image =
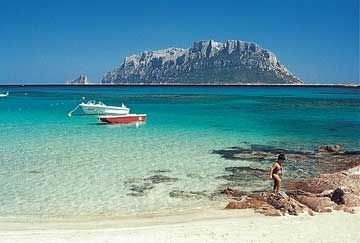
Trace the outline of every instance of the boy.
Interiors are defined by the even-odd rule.
[[[282,174],[282,165],[286,159],[284,153],[283,155],[282,153],[278,155],[278,160],[272,166],[270,170],[269,178],[273,180],[274,182],[274,193],[277,194],[279,193],[281,185],[281,179],[279,174]]]

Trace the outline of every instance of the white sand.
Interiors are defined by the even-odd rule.
[[[84,242],[88,243],[137,242],[288,242],[360,242],[360,210],[358,209],[356,214],[338,212],[319,214],[315,216],[306,216],[266,217],[254,213],[250,210],[211,210],[200,212],[196,212],[179,215],[164,216],[138,217],[119,219],[71,221],[35,222],[22,222],[6,219],[0,219],[0,243],[16,242],[23,243],[33,243]]]

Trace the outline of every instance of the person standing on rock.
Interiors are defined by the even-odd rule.
[[[273,187],[275,195],[276,194],[278,194],[280,190],[281,186],[281,181],[280,174],[282,174],[282,165],[286,159],[284,153],[283,155],[282,153],[278,155],[278,157],[277,161],[273,164],[270,170],[269,177],[271,179],[274,181],[274,187]]]

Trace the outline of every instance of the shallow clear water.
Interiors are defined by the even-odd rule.
[[[271,161],[258,162],[227,160],[211,151],[236,146],[247,146],[251,144],[271,145],[280,148],[312,150],[320,144],[333,143],[341,144],[347,149],[351,150],[360,148],[360,92],[359,88],[273,87],[9,87],[2,89],[11,91],[9,97],[0,99],[0,154],[0,183],[1,187],[0,206],[0,216],[35,216],[64,217],[137,214],[166,211],[177,211],[191,208],[212,206],[222,199],[210,196],[228,182],[217,177],[226,173],[224,169],[230,166],[253,166],[267,169]],[[82,98],[100,100],[107,104],[115,105],[124,102],[135,113],[146,113],[148,118],[147,124],[140,126],[99,125],[96,116],[67,116],[68,112],[80,102]],[[268,181],[256,180],[244,183],[246,191],[272,187]],[[197,192],[196,196],[172,196],[180,191]]]

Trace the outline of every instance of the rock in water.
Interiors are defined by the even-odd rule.
[[[79,78],[76,79],[71,81],[66,82],[67,84],[78,85],[82,85],[91,84],[91,83],[88,79],[88,77],[84,75],[80,75]]]
[[[101,82],[102,84],[113,83],[128,83],[147,84],[151,83],[160,84],[182,83],[187,84],[220,84],[225,83],[229,84],[246,83],[287,84],[301,84],[304,82],[295,76],[283,65],[279,61],[273,53],[265,49],[254,43],[237,40],[229,40],[224,43],[207,40],[203,41],[194,42],[191,48],[186,49],[178,48],[170,48],[161,50],[144,52],[140,55],[133,55],[126,58],[121,66],[105,74]]]
[[[318,148],[318,152],[321,152],[336,153],[340,152],[342,149],[340,145],[334,144],[336,145],[323,145]]]

